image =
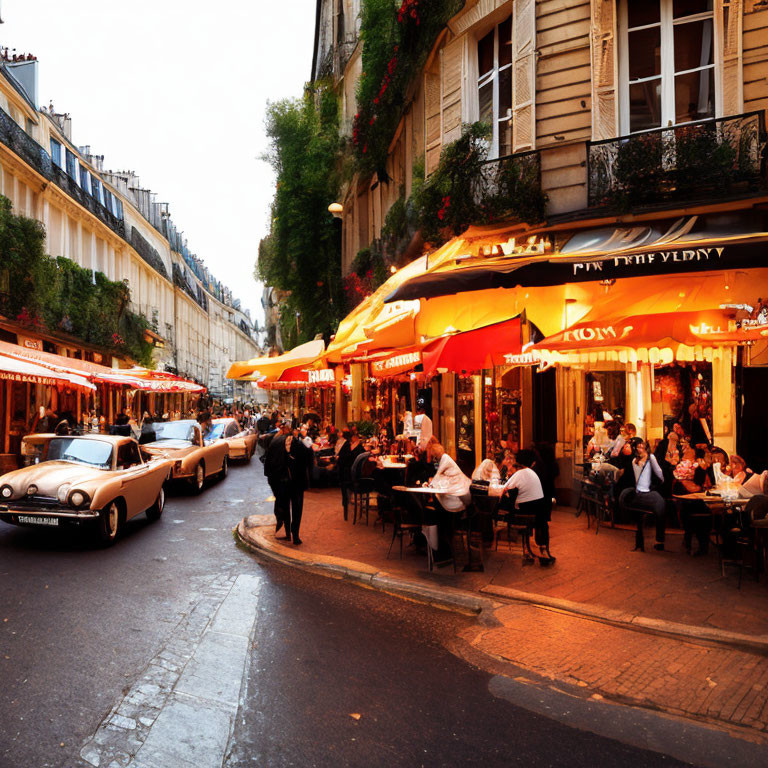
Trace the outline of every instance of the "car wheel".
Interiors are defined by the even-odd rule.
[[[165,500],[165,494],[164,489],[162,486],[159,493],[153,505],[146,510],[146,516],[149,521],[153,522],[158,520],[161,516],[164,508]]]
[[[250,463],[251,460],[253,455],[254,450],[246,450],[246,454],[245,459],[246,463]]]
[[[221,479],[227,478],[228,472],[228,457],[226,454],[223,459],[222,466],[222,470],[221,468],[220,475]]]
[[[202,492],[205,482],[205,469],[202,462],[196,466],[194,475],[192,479],[193,491],[198,494]]]
[[[98,529],[98,537],[99,543],[103,546],[111,546],[117,539],[120,527],[120,510],[117,503],[113,501],[100,511]]]

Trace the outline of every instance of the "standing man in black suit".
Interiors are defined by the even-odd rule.
[[[299,531],[303,510],[304,491],[309,487],[309,475],[312,465],[313,454],[312,449],[308,447],[297,437],[289,437],[286,442],[286,448],[291,478],[290,483],[290,532],[294,545],[298,545],[302,543],[299,535]],[[286,534],[288,530],[286,525]]]
[[[274,496],[274,514],[276,518],[276,534],[285,525],[285,534],[284,539],[290,540],[291,536],[290,527],[291,479],[288,450],[291,444],[285,445],[290,436],[289,425],[283,424],[281,428],[281,432],[273,437],[266,451],[264,466],[264,472]]]

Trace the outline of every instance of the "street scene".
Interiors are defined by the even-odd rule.
[[[288,0],[278,5],[192,1],[6,0],[0,12],[0,768],[244,768],[254,766],[503,766],[761,768],[768,765],[768,185],[768,2],[743,0]]]

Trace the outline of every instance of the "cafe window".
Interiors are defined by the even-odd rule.
[[[623,134],[643,131],[715,117],[716,80],[715,75],[713,0],[621,0],[619,5],[621,129]]]
[[[493,127],[489,157],[501,157],[512,154],[512,16],[494,27],[477,42],[477,81],[478,119]]]
[[[586,408],[584,420],[584,447],[596,436],[596,427],[598,430],[597,438],[604,437],[604,424],[613,420],[623,422],[626,416],[626,371],[587,372],[585,379],[586,391]]]
[[[467,474],[471,474],[475,467],[475,385],[473,376],[457,376],[456,385],[456,433],[457,461],[460,467]]]
[[[660,403],[665,434],[669,432],[676,424],[680,424],[694,446],[712,443],[712,365],[703,361],[702,363],[674,364],[657,367],[654,373],[654,400]]]

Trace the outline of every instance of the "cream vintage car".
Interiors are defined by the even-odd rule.
[[[218,418],[213,420],[211,429],[205,437],[206,444],[220,440],[228,444],[228,456],[230,460],[242,459],[249,463],[256,448],[258,435],[254,429],[242,429],[235,418]]]
[[[196,420],[180,420],[176,421],[144,423],[139,441],[142,453],[149,458],[158,457],[169,458],[172,462],[172,479],[181,479],[189,482],[196,493],[203,491],[206,478],[218,475],[226,477],[228,470],[228,445],[222,441],[206,444],[203,440],[200,425]]]
[[[0,476],[0,520],[15,525],[54,528],[69,526],[88,526],[94,528],[101,543],[107,545],[114,542],[126,521],[144,512],[149,520],[155,521],[161,516],[165,501],[163,486],[171,471],[171,462],[163,459],[144,461],[136,440],[130,437],[98,435],[72,436],[38,435],[24,437],[22,453],[25,445],[34,447],[35,463]]]

